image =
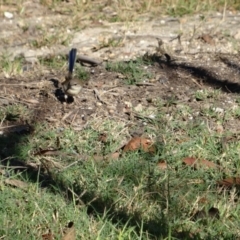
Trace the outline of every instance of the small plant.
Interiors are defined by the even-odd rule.
[[[57,56],[52,56],[51,55],[44,57],[40,57],[38,58],[41,65],[56,69],[59,69],[63,67],[63,65],[67,63],[66,59],[65,57],[61,55]]]
[[[48,33],[50,32],[42,32],[40,36],[36,39],[35,39],[30,42],[31,46],[36,48],[40,48],[44,46],[51,46],[55,44],[60,44],[66,46],[68,43],[70,38],[69,35],[66,34],[61,31],[61,29],[60,29],[55,32],[50,34]]]
[[[11,56],[7,54],[2,54],[4,55],[0,56],[0,68],[4,74],[8,76],[8,77],[12,75],[16,75],[17,74],[22,73],[23,69],[23,62],[25,60],[21,57],[17,57],[12,60],[11,61]]]
[[[90,77],[90,75],[88,71],[87,72],[85,68],[80,66],[76,66],[75,73],[76,77],[82,80],[83,81],[88,81]]]
[[[151,78],[151,73],[147,72],[147,70],[144,70],[144,63],[142,59],[138,59],[134,61],[132,60],[128,62],[121,62],[111,63],[107,63],[106,68],[107,71],[116,72],[120,73],[125,76],[127,84],[131,84],[129,85],[135,84],[141,82],[145,79],[147,79]]]
[[[9,105],[4,108],[1,108],[0,111],[0,121],[2,121],[2,122],[6,120],[9,121],[17,121],[19,119],[23,119],[27,120],[27,119],[29,116],[29,110],[24,105],[16,104],[14,105]]]
[[[216,98],[217,100],[220,94],[220,90],[198,90],[197,92],[196,90],[195,97],[197,101],[203,101],[207,99],[212,98],[216,100]]]

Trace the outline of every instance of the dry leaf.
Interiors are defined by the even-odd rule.
[[[230,187],[235,186],[237,186],[235,185],[240,186],[240,178],[238,177],[230,177],[219,181],[217,181],[217,184],[225,187]]]
[[[197,163],[195,162],[197,161],[196,158],[190,157],[188,157],[183,159],[183,163],[184,163],[189,166],[191,166]]]
[[[103,161],[114,160],[119,158],[120,154],[119,152],[113,152],[115,153],[111,153],[109,154],[104,156],[102,155],[94,155],[93,158],[95,161]]]
[[[69,222],[68,225],[69,226],[65,229],[64,233],[64,237],[63,235],[62,240],[75,240],[76,238],[76,231],[74,227],[74,223],[73,222]]]
[[[113,160],[117,160],[119,158],[120,154],[119,152],[115,152],[113,153],[107,155],[109,156],[107,156],[109,160],[112,159]]]
[[[200,38],[206,43],[211,44],[209,45],[214,45],[215,43],[215,42],[212,36],[208,34],[203,34]]]
[[[162,170],[168,169],[166,168],[168,167],[166,161],[161,161],[157,163],[158,168]]]
[[[26,189],[28,186],[28,184],[20,180],[12,179],[5,179],[5,184],[9,184],[8,185],[16,187],[22,189]]]
[[[3,169],[0,169],[0,175],[5,175],[6,173],[7,172]]]
[[[152,141],[150,139],[138,137],[134,137],[126,144],[123,150],[124,152],[129,151],[134,151],[140,149],[144,150],[146,152],[151,152],[151,153],[155,152],[155,148]]]
[[[222,126],[219,122],[216,127],[216,129],[217,133],[222,134],[224,131],[223,124]]]
[[[106,133],[101,133],[98,138],[99,141],[103,143],[107,143],[107,141],[108,137]]]
[[[97,161],[104,161],[105,159],[105,157],[101,155],[96,155],[96,153],[93,157],[94,160]]]
[[[189,166],[191,166],[195,169],[199,169],[200,167],[211,168],[215,169],[220,167],[220,166],[214,163],[207,160],[202,159],[200,160],[197,159],[192,157],[188,157],[183,159],[183,163],[184,163]]]
[[[203,198],[200,198],[198,202],[201,203],[207,203],[208,201],[209,200],[205,197],[201,197]]]

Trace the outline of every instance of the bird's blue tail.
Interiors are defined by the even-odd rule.
[[[73,72],[74,65],[76,60],[77,50],[76,48],[72,48],[70,52],[69,53],[69,73],[72,74]]]

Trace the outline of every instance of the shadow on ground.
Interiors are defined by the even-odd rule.
[[[228,93],[240,93],[240,82],[235,82],[231,81],[235,78],[234,72],[229,74],[225,79],[221,75],[220,69],[217,73],[212,70],[210,66],[203,67],[195,65],[190,62],[186,62],[176,63],[173,59],[172,61],[168,54],[164,54],[167,56],[160,56],[154,54],[146,57],[151,61],[158,63],[161,68],[165,69],[165,70],[170,77],[174,71],[177,71],[187,73],[198,80],[199,84],[207,85],[212,87],[216,89],[221,89],[221,91]],[[230,59],[231,56],[227,57],[219,57],[219,62],[224,63],[227,67],[233,71],[237,72],[239,79],[240,77],[240,58],[238,63]],[[177,83],[179,84],[183,83],[184,78],[179,80],[181,81]],[[238,56],[237,57],[238,60]]]

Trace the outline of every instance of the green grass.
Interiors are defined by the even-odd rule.
[[[39,58],[39,62],[41,65],[49,68],[58,70],[64,67],[65,64],[66,66],[66,57],[62,56],[49,56],[45,57],[41,57]]]
[[[80,66],[76,66],[75,70],[75,74],[77,78],[82,80],[83,81],[88,81],[90,78],[90,74],[84,67]]]
[[[25,106],[16,104],[14,105],[9,105],[0,109],[0,119],[3,121],[9,121],[14,122],[14,121],[19,119],[20,118],[26,118],[29,113],[29,111]]]
[[[55,34],[47,32],[40,29],[38,30],[41,32],[39,37],[38,38],[31,41],[30,43],[31,47],[38,48],[40,48],[44,46],[50,46],[58,44],[65,46],[67,46],[70,42],[70,36],[63,33],[62,29],[60,28],[53,33]]]
[[[147,80],[152,77],[152,74],[142,67],[150,65],[150,62],[144,62],[142,58],[140,58],[134,61],[132,60],[129,62],[108,62],[106,65],[106,69],[107,71],[121,73],[125,79],[126,83],[131,85],[134,84],[144,82],[142,81]]]
[[[125,226],[119,223],[112,224],[104,215],[100,218],[89,217],[89,214],[85,211],[88,209],[71,202],[66,202],[63,197],[63,193],[54,190],[50,191],[47,189],[40,189],[35,185],[29,184],[29,189],[25,192],[18,189],[9,189],[2,186],[0,199],[1,205],[1,213],[2,213],[0,222],[3,227],[1,228],[0,233],[1,237],[21,239],[42,239],[41,235],[49,232],[49,230],[53,233],[56,239],[61,239],[61,232],[63,228],[69,221],[69,219],[76,220],[74,223],[75,228],[79,230],[77,235],[77,239],[102,239],[106,236],[111,236],[112,239],[121,239],[121,236],[125,236],[129,239],[134,239],[134,229],[127,228],[127,222]],[[123,231],[124,227],[128,229],[124,230]]]
[[[132,126],[127,123],[111,119],[94,119],[79,133],[67,126],[59,127],[43,121],[34,125],[33,131],[17,132],[0,135],[0,156],[1,160],[0,177],[0,220],[1,226],[0,239],[42,239],[42,235],[50,231],[54,234],[55,239],[61,239],[64,226],[73,220],[76,231],[76,239],[139,239],[238,239],[240,235],[239,220],[240,210],[238,186],[228,189],[220,189],[215,182],[229,176],[239,176],[240,171],[239,156],[239,142],[229,128],[224,130],[224,135],[213,130],[211,124],[222,124],[239,119],[240,113],[240,100],[236,102],[237,107],[233,109],[224,109],[224,115],[216,110],[222,93],[218,90],[204,90],[195,92],[195,100],[201,103],[201,108],[197,109],[187,102],[179,104],[175,96],[165,101],[159,97],[154,104],[158,107],[151,122],[147,122],[143,112],[144,132],[156,140],[157,152],[153,155],[140,151],[123,153],[118,160],[104,159],[100,158],[116,151],[125,139],[129,138],[128,129]],[[76,1],[71,4],[56,0],[41,0],[43,5],[64,14],[86,12],[85,18],[93,20],[101,17],[112,22],[137,20],[142,14],[150,12],[154,16],[165,14],[173,16],[183,16],[187,14],[204,13],[209,10],[240,9],[239,1],[207,0],[185,1],[181,0],[129,1],[118,1],[117,5],[112,4],[114,15],[109,14],[101,15],[100,10],[104,9],[106,1]],[[136,84],[153,77],[146,67],[152,64],[139,59],[129,62],[107,63],[106,70],[122,74],[126,84]],[[31,118],[33,113],[30,107],[20,104],[0,107],[0,127],[4,128],[4,124],[14,125],[20,123],[27,123]],[[39,48],[56,44],[67,45],[70,39],[59,30],[54,33],[43,32],[38,40],[30,43],[32,47]],[[7,77],[22,74],[23,59],[19,58],[12,61],[9,55],[2,55],[0,61],[1,70]],[[201,159],[206,159],[222,166],[222,170],[200,168],[196,170],[182,164],[182,159],[191,156]],[[66,68],[66,58],[51,56],[39,60],[41,66],[59,70]],[[28,189],[23,189],[8,185],[5,180],[20,180],[28,184]],[[117,47],[122,44],[122,40],[111,39],[102,43],[101,47]],[[78,67],[75,72],[78,77],[87,81],[90,75],[84,68]],[[213,207],[219,210],[220,219],[208,217],[207,212]],[[35,155],[45,149],[57,149],[56,155]],[[162,160],[167,162],[167,170],[162,170],[157,167],[157,163]],[[101,133],[107,134],[107,142],[103,143],[98,139]],[[193,218],[198,210],[207,213],[201,218]],[[81,28],[78,16],[73,21],[77,28]],[[14,1],[3,1],[0,5],[7,4],[15,5]],[[232,137],[231,141],[224,141],[225,135]]]
[[[13,59],[11,59],[11,55],[7,53],[5,53],[0,56],[0,69],[3,74],[8,77],[15,75],[21,74],[23,71],[23,66],[24,58],[20,57],[16,57]]]
[[[113,152],[121,142],[125,135],[125,124],[106,119],[102,124],[93,120],[80,134],[69,128],[60,130],[43,123],[36,125],[33,134],[26,135],[12,134],[0,137],[1,147],[1,158],[4,159],[5,173],[1,175],[0,186],[1,215],[0,220],[2,227],[0,232],[2,237],[21,239],[41,239],[41,235],[51,230],[56,239],[60,239],[62,229],[70,221],[74,222],[78,239],[191,239],[190,235],[195,239],[236,239],[240,234],[238,226],[240,210],[237,187],[227,191],[218,189],[216,182],[227,176],[238,176],[240,171],[239,164],[239,142],[226,143],[227,147],[222,148],[222,136],[213,131],[209,132],[208,120],[221,120],[220,113],[206,114],[193,121],[185,119],[196,111],[189,106],[181,103],[181,108],[175,105],[168,105],[166,101],[161,100],[157,114],[152,124],[145,127],[147,132],[157,138],[161,137],[164,141],[157,142],[157,152],[153,155],[139,151],[123,153],[119,160],[94,160],[95,155],[101,156]],[[182,164],[182,159],[191,156],[221,164],[223,170],[202,168],[195,170]],[[219,210],[220,219],[208,217],[194,219],[194,214],[198,211],[208,212],[213,207]],[[15,188],[5,184],[6,179],[18,179],[29,184],[26,190]],[[213,105],[207,110],[211,112],[221,92],[204,92],[202,101],[206,103],[211,95]],[[12,166],[19,165],[18,160],[28,163],[34,163],[41,167],[14,170]],[[54,156],[35,155],[40,149],[60,149],[58,153]],[[156,164],[160,160],[165,160],[168,165],[167,170],[158,169]],[[108,137],[107,143],[100,143],[99,136],[103,131]],[[236,116],[233,110],[227,110],[228,117]],[[5,113],[13,114],[9,107]],[[168,120],[170,107],[172,119]],[[53,164],[46,163],[58,163],[60,168]],[[22,115],[20,110],[16,118]],[[1,117],[3,122],[7,120]],[[12,111],[17,112],[14,107]]]

